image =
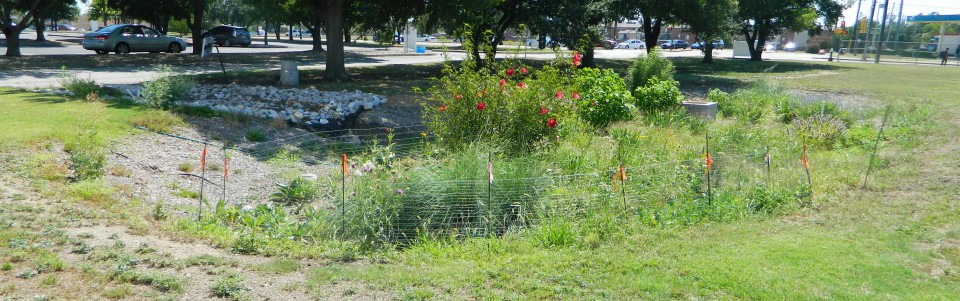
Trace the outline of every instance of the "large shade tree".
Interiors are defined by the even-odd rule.
[[[713,63],[713,41],[717,41],[736,29],[736,23],[733,22],[733,16],[737,10],[737,0],[678,0],[681,8],[675,12],[677,19],[681,22],[688,25],[693,33],[703,42],[702,49],[704,54],[703,63]]]
[[[613,0],[620,13],[622,18],[631,18],[640,15],[644,36],[645,47],[648,53],[656,47],[659,35],[664,24],[668,24],[676,21],[676,11],[684,9],[679,5],[678,0]],[[710,17],[708,16],[699,16],[702,17]]]
[[[550,4],[545,6],[551,8],[549,13],[545,15],[552,27],[553,38],[571,49],[583,51],[582,63],[581,67],[594,67],[594,47],[602,38],[601,29],[598,25],[617,18],[613,1],[607,0],[574,1],[564,0],[553,0]]]
[[[819,34],[822,27],[816,24],[817,20],[823,18],[825,24],[834,24],[841,15],[844,6],[835,0],[740,0],[737,12],[734,16],[734,20],[738,23],[738,32],[745,37],[752,61],[762,61],[762,53],[767,39],[786,30],[796,31],[807,30],[814,34]]]
[[[75,1],[72,0],[0,0],[0,27],[6,39],[6,56],[21,56],[19,36],[22,31],[28,26],[33,23],[38,12],[48,12],[54,8],[66,6]]]

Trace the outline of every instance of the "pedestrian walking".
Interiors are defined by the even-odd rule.
[[[939,53],[941,60],[941,66],[945,66],[947,62],[948,54],[950,49],[948,48]]]

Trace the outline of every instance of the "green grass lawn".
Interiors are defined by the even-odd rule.
[[[5,144],[16,145],[47,138],[51,138],[63,140],[74,137],[79,133],[91,129],[96,129],[103,138],[107,140],[116,138],[128,132],[132,129],[129,122],[132,117],[148,114],[158,114],[163,113],[120,102],[91,102],[72,100],[59,96],[31,93],[8,89],[0,89],[0,125],[0,141]]]

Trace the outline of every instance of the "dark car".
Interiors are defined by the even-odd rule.
[[[661,48],[666,49],[685,49],[691,46],[687,42],[680,40],[670,40],[672,41],[668,41],[665,43],[661,44]]]
[[[204,38],[209,37],[213,37],[214,41],[217,45],[227,47],[235,45],[246,47],[251,44],[251,39],[249,31],[246,28],[226,25],[223,25],[214,27],[200,35]]]
[[[84,49],[93,50],[98,54],[106,54],[110,52],[115,52],[118,54],[126,54],[132,52],[146,52],[157,53],[165,51],[169,53],[179,53],[186,48],[186,44],[181,38],[166,36],[147,26],[128,24],[119,24],[102,28],[94,32],[84,34],[81,44]]]

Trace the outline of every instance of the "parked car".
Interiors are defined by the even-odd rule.
[[[687,42],[680,40],[668,40],[666,43],[660,44],[661,48],[666,49],[685,49],[691,46]]]
[[[717,40],[719,41],[714,41],[711,43],[714,50],[723,50],[725,46],[724,42],[721,40]],[[705,42],[701,41],[697,42],[690,45],[691,49],[701,49],[705,43]]]
[[[438,38],[428,35],[420,35],[417,39],[418,42],[438,42]]]
[[[782,50],[785,51],[792,52],[796,51],[796,44],[792,42],[791,42],[784,44],[784,45]]]
[[[59,24],[54,28],[59,31],[77,31],[82,30],[69,24]]]
[[[202,33],[201,37],[205,38],[209,37],[213,37],[214,41],[217,45],[227,47],[235,45],[246,47],[251,44],[251,39],[249,31],[245,28],[241,27],[225,25],[221,25],[212,28]]]
[[[124,24],[119,24],[102,28],[94,32],[84,34],[84,39],[80,42],[84,49],[93,50],[98,54],[106,54],[110,52],[115,52],[118,54],[126,54],[132,52],[147,52],[156,53],[165,51],[169,53],[179,53],[186,49],[186,44],[181,38],[166,36],[151,28],[142,25]]]
[[[764,51],[776,51],[777,49],[777,44],[774,42],[767,42],[764,47]]]
[[[618,44],[617,44],[616,48],[621,49],[643,49],[645,48],[645,44],[643,41],[635,39],[630,39],[632,40],[627,40]]]
[[[312,37],[312,33],[308,30],[303,30],[303,31],[295,29],[293,31],[289,30],[284,33],[284,36],[291,36],[300,38],[307,37]]]

